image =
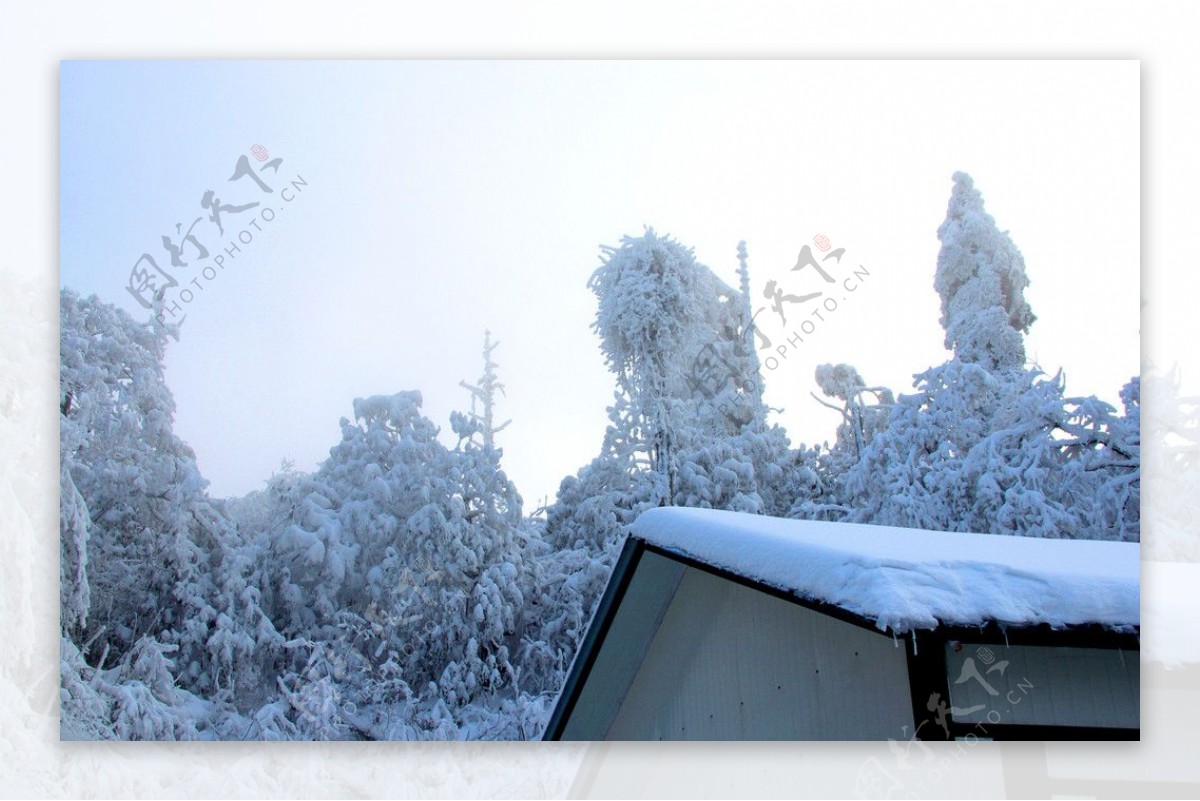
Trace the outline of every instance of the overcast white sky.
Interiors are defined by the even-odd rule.
[[[907,391],[914,373],[945,360],[932,277],[953,171],[970,172],[991,213],[1023,252],[1032,284],[1026,294],[1038,318],[1027,341],[1028,354],[1049,372],[1065,368],[1069,392],[1116,399],[1118,389],[1139,369],[1139,70],[1134,62],[69,62],[62,64],[61,281],[145,316],[124,286],[143,251],[169,266],[160,238],[206,214],[200,197],[211,188],[225,205],[262,201],[278,215],[256,231],[245,223],[262,208],[224,215],[224,236],[205,218],[193,230],[211,256],[173,270],[183,284],[198,277],[181,340],[170,347],[167,376],[178,406],[175,431],[193,446],[214,495],[236,495],[260,488],[285,457],[310,470],[326,456],[355,397],[420,388],[428,415],[449,435],[448,415],[470,401],[458,382],[478,376],[483,329],[502,342],[495,356],[508,391],[498,414],[515,422],[500,436],[506,467],[532,509],[598,452],[613,388],[591,328],[596,303],[585,283],[599,261],[599,247],[650,226],[694,248],[698,259],[735,286],[737,240],[748,243],[753,288],[786,276],[801,247],[819,233],[847,251],[839,270],[864,267],[871,273],[766,380],[767,398],[796,443],[831,439],[837,416],[811,399],[813,367],[823,362],[852,362],[868,381]],[[248,178],[226,181],[255,143],[283,162],[259,175],[276,191],[266,196]],[[210,281],[199,272],[244,230],[254,238]],[[284,203],[279,191],[299,176],[307,183]]]

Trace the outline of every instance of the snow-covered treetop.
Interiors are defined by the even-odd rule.
[[[391,395],[380,395],[353,399],[353,409],[355,418],[368,424],[406,421],[420,416],[422,396],[419,390],[401,392]]]
[[[938,256],[935,287],[941,297],[942,325],[946,332],[945,344],[964,362],[977,363],[990,370],[1022,368],[1025,360],[1023,336],[1036,319],[1024,297],[1024,290],[1029,284],[1022,255],[1007,234],[998,230],[994,220],[984,209],[982,196],[967,173],[956,172],[946,218],[937,233],[942,245]]]
[[[604,247],[604,262],[593,274],[588,284],[600,301],[594,328],[599,335],[606,360],[624,390],[634,397],[687,397],[693,394],[686,376],[697,351],[705,343],[718,337],[725,327],[742,321],[736,293],[696,260],[693,251],[668,236],[661,237],[651,228],[641,237],[624,237],[620,247]]]
[[[815,369],[815,380],[825,395],[847,401],[854,397],[867,386],[855,367],[847,364],[822,364]]]
[[[481,446],[489,449],[495,447],[495,435],[510,425],[511,420],[496,425],[494,418],[497,392],[505,395],[505,386],[498,380],[496,369],[499,365],[492,359],[492,354],[500,342],[492,342],[490,331],[485,330],[483,350],[484,371],[475,384],[469,384],[465,381],[460,381],[460,385],[471,394],[470,413],[465,415],[456,413],[452,416],[452,428],[463,439],[475,439],[477,434]]]

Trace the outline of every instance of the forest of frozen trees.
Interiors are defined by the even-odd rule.
[[[1066,397],[1063,378],[1029,366],[1023,340],[1036,318],[1023,293],[1029,282],[1021,252],[987,213],[970,177],[957,173],[931,274],[951,359],[940,365],[909,365],[917,376],[911,391],[870,385],[851,364],[822,365],[813,385],[843,418],[831,445],[794,445],[769,415],[753,333],[749,255],[739,246],[739,287],[727,286],[683,245],[651,230],[606,249],[589,283],[598,305],[593,327],[615,384],[606,432],[593,459],[563,481],[545,516],[527,516],[517,489],[505,474],[497,420],[503,390],[496,342],[485,334],[480,377],[464,387],[464,410],[449,419],[454,446],[444,444],[416,389],[350,401],[327,459],[311,475],[283,467],[260,492],[236,499],[210,498],[193,453],[172,431],[174,401],[163,380],[163,356],[179,330],[61,290],[61,721],[65,739],[533,739],[540,736],[631,522],[645,509],[665,505],[717,508],[765,515],[1027,536],[1140,540],[1140,381],[1135,376],[1120,392],[1121,410],[1093,397]]]

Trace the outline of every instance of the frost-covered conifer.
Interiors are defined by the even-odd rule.
[[[1066,398],[1062,373],[1052,379],[1025,367],[1023,335],[1035,318],[1022,294],[1028,283],[1021,254],[983,209],[981,197],[968,176],[957,172],[947,218],[938,231],[942,242],[935,281],[941,299],[947,346],[954,349],[953,359],[916,376],[916,394],[902,395],[892,407],[887,426],[867,443],[860,458],[845,474],[843,492],[849,520],[907,527],[1045,537],[1138,540],[1137,503],[1140,467],[1137,443],[1137,386],[1126,387],[1126,416],[1093,397]]]
[[[162,361],[171,327],[134,321],[128,314],[93,297],[82,299],[66,288],[61,292],[61,505],[63,632],[73,642],[79,658],[65,659],[64,666],[81,661],[106,671],[116,664],[148,664],[149,652],[172,655],[155,663],[155,682],[176,681],[178,691],[200,692],[214,702],[237,706],[246,687],[261,684],[260,671],[278,637],[246,578],[233,526],[206,494],[192,451],[172,433],[174,401],[164,382]],[[105,707],[118,718],[93,723],[120,736],[146,736],[136,721],[125,720],[126,706]],[[130,688],[121,698],[142,705],[151,716],[153,703],[173,704],[181,698],[162,687],[147,695]]]
[[[936,232],[942,245],[938,255],[935,287],[941,299],[941,322],[945,331],[945,344],[962,362],[982,365],[987,370],[1022,369],[1025,359],[1023,337],[1035,318],[1023,294],[1028,284],[1023,257],[1006,233],[998,229],[993,218],[984,210],[982,197],[969,175],[958,171],[953,177],[954,185],[945,220]]]

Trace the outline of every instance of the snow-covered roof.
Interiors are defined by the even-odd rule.
[[[1139,546],[1134,543],[1042,539],[1010,536],[926,531],[871,525],[790,520],[715,510],[666,507],[645,511],[632,526],[633,536],[658,547],[805,598],[832,604],[874,622],[878,628],[901,632],[944,625],[979,625],[991,622],[1016,626],[1047,624],[1056,628],[1091,623],[1124,630],[1139,625]]]

